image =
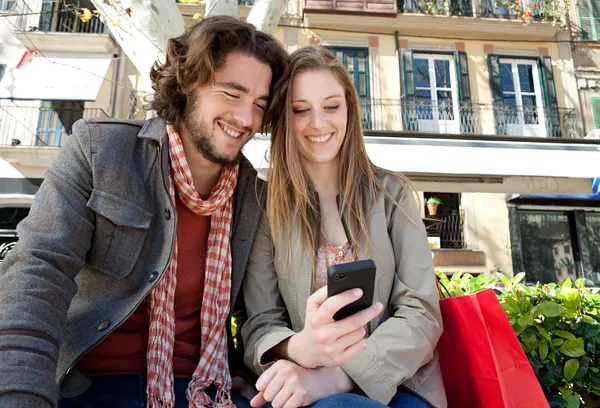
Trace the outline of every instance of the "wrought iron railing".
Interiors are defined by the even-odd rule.
[[[78,120],[84,118],[108,118],[106,112],[99,108],[83,108],[83,102],[61,102],[60,104],[44,102],[39,107],[29,106],[8,106],[0,105],[0,146],[29,146],[58,147],[62,145],[66,139],[72,132],[72,126]]]
[[[578,115],[575,109],[555,108],[543,108],[535,106],[523,106],[464,103],[447,104],[428,101],[418,102],[402,100],[378,99],[361,100],[362,125],[365,130],[401,131],[412,131],[432,133],[465,134],[476,134],[520,137],[524,136],[541,137],[583,138],[577,129]]]
[[[513,4],[519,8],[525,6],[527,11],[531,13],[531,18],[535,21],[553,21],[558,17],[557,12],[560,8],[560,3],[555,0],[521,0],[521,4],[517,1],[507,2],[503,2],[496,0],[478,0],[476,14],[481,17],[509,19],[520,19],[520,14],[513,8],[508,7],[508,4]]]
[[[507,6],[513,2],[505,2],[494,0],[397,0],[398,11],[401,13],[424,13],[438,15],[469,16],[473,16],[491,18],[514,19],[520,19],[520,14],[514,9],[516,8]],[[561,6],[554,0],[520,0],[527,5],[527,10],[532,13],[530,18],[536,21],[553,21],[557,16],[557,9]],[[519,2],[514,0],[514,3],[518,9]]]
[[[462,210],[454,209],[442,211],[439,215],[441,221],[440,236],[440,248],[455,248],[460,249],[465,248],[464,232],[463,227],[463,216],[464,214]]]
[[[238,4],[238,5],[247,6],[251,6],[254,4],[254,0],[237,0]],[[182,0],[176,0],[177,4],[178,3],[199,4],[199,2],[188,1]]]
[[[398,0],[398,11],[402,13],[421,13],[440,14],[458,16],[473,16],[473,8],[471,0],[453,0],[449,1],[445,0]]]
[[[79,1],[67,1],[63,0],[59,1],[51,0],[53,1],[44,1],[40,18],[40,31],[46,31],[72,33],[79,33],[96,34],[109,33],[104,24],[98,17],[94,17],[87,22],[83,22],[76,12],[87,7],[90,11],[95,9],[92,2],[87,0]]]

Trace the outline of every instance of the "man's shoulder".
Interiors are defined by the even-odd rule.
[[[122,143],[128,140],[134,141],[139,138],[142,139],[150,139],[159,142],[166,133],[165,123],[162,119],[156,118],[145,120],[120,119],[104,118],[90,118],[80,120],[75,123],[73,127],[73,134],[78,138],[88,137],[92,140],[100,140],[104,143]]]
[[[99,130],[111,132],[119,132],[134,133],[136,136],[148,121],[144,120],[116,119],[110,118],[88,118],[79,120],[75,123],[73,129],[75,134],[78,131],[90,131],[99,129]]]

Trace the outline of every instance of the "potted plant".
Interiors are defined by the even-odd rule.
[[[426,202],[429,213],[432,216],[436,216],[437,212],[438,206],[443,204],[441,200],[437,197],[429,197]]]

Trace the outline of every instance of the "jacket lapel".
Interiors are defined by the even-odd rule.
[[[234,201],[234,215],[231,241],[232,263],[231,302],[232,308],[235,303],[241,287],[252,245],[264,205],[265,195],[264,187],[266,183],[257,180],[256,175],[256,171],[243,155],[240,164],[238,180]]]

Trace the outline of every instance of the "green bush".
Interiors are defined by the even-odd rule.
[[[474,293],[487,288],[494,288],[513,328],[534,370],[557,398],[563,407],[571,408],[582,407],[591,408],[600,407],[600,293],[584,286],[585,279],[579,279],[573,283],[569,278],[562,284],[538,284],[534,286],[527,286],[521,283],[525,273],[518,274],[511,280],[501,274],[491,277],[480,275],[476,277],[458,272],[450,278],[438,271],[439,280],[452,296],[461,296]]]

